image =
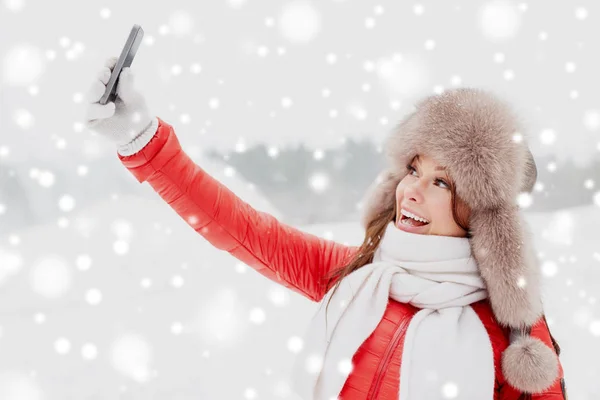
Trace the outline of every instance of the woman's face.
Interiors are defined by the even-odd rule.
[[[417,155],[411,164],[408,173],[396,187],[396,225],[400,230],[421,234],[464,237],[467,232],[458,225],[454,219],[452,211],[452,196],[450,186],[450,180],[444,169],[433,160],[425,155]],[[402,209],[425,219],[428,223],[423,226],[415,227],[404,224],[409,220],[401,214]]]

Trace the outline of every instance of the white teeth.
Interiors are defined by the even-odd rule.
[[[429,223],[430,222],[403,209],[401,209],[401,214],[408,217],[425,223]]]

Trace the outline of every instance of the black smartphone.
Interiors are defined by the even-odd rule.
[[[135,24],[132,28],[128,38],[117,61],[115,66],[113,69],[104,94],[99,101],[100,104],[104,105],[110,102],[114,102],[117,96],[117,85],[119,76],[123,68],[130,67],[143,38],[144,32],[140,25]]]

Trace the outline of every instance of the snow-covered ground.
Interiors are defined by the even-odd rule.
[[[41,226],[0,239],[0,398],[37,400],[42,399],[289,399],[288,377],[294,358],[294,343],[301,337],[318,305],[265,278],[226,253],[214,248],[182,220],[160,199],[125,197],[80,211],[70,218],[68,226]],[[526,215],[535,233],[545,278],[545,307],[553,333],[563,348],[562,359],[571,399],[591,400],[600,398],[598,356],[600,352],[600,315],[598,301],[600,286],[599,207],[590,206],[556,213]],[[305,231],[351,244],[360,244],[362,232],[357,221],[342,224],[301,227]],[[21,397],[9,397],[10,390],[25,394]]]

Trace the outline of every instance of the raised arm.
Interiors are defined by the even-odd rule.
[[[157,117],[158,129],[141,149],[134,154],[122,155],[120,151],[117,156],[140,183],[147,181],[162,198],[196,231],[216,247],[226,251],[268,278],[285,286],[315,301],[320,301],[331,287],[326,285],[324,278],[330,271],[341,268],[357,248],[330,241],[302,231],[280,222],[270,214],[256,210],[193,162],[182,149],[172,126]]]

